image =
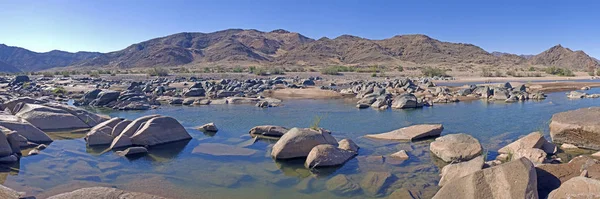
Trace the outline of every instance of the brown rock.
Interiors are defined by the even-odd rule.
[[[407,141],[431,137],[439,136],[443,130],[443,126],[440,124],[423,124],[421,125],[415,125],[395,130],[387,133],[375,134],[365,135],[365,137],[370,138],[390,140],[409,140]]]
[[[589,108],[585,108],[554,114],[551,120],[550,127],[550,134],[554,142],[559,143],[569,143],[581,148],[600,150],[600,119],[600,107],[591,107]]]

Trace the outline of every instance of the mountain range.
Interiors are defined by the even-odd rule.
[[[600,67],[599,62],[582,51],[576,51],[557,45],[537,55],[519,55],[495,52],[490,53],[477,46],[470,44],[443,42],[424,35],[400,35],[380,40],[374,40],[348,35],[343,35],[332,39],[324,37],[316,40],[297,33],[279,29],[269,32],[255,30],[229,29],[210,33],[180,33],[154,39],[131,45],[122,50],[107,53],[87,52],[71,53],[57,50],[44,53],[33,52],[23,48],[0,45],[0,71],[8,72],[27,71],[36,71],[59,67],[86,68],[84,67],[128,68],[188,66],[217,65],[226,66],[249,65],[274,66],[314,66],[345,65],[383,65],[390,66],[406,63],[449,66],[470,64],[495,67],[502,66],[519,66],[528,67],[533,65],[562,67],[580,71]]]

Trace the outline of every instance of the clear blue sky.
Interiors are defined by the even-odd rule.
[[[349,34],[372,39],[381,39],[400,34],[425,34],[440,40],[475,44],[489,51],[498,51],[522,54],[536,54],[559,43],[574,50],[582,50],[600,59],[600,1],[595,0],[581,1],[552,0],[538,1],[479,0],[475,1],[429,0],[402,1],[398,0],[314,0],[309,1],[289,0],[80,0],[0,0],[0,43],[27,48],[34,51],[43,52],[55,49],[70,51],[93,51],[108,52],[122,49],[131,44],[180,32],[210,32],[230,28],[256,29],[266,31],[280,28],[299,33],[312,38],[328,37],[333,38],[345,34]]]

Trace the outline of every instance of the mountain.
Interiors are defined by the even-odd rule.
[[[14,73],[21,72],[21,70],[13,66],[2,61],[0,61],[0,72],[10,73]]]
[[[315,40],[294,32],[279,29],[267,32],[250,29],[230,29],[209,33],[196,33],[186,32],[153,39],[128,46],[123,50],[107,53],[82,52],[74,53],[55,51],[44,53],[36,53],[22,48],[0,45],[0,61],[24,71],[32,71],[64,66],[93,68],[98,67],[119,68],[168,67],[185,65],[190,66],[233,66],[244,65],[267,66],[312,66],[347,65],[369,66],[374,65],[396,66],[400,64],[421,65],[434,65],[469,68],[475,65],[498,67],[511,67],[515,66],[526,67],[533,65],[566,67],[575,70],[586,70],[592,67],[600,67],[597,61],[590,57],[582,51],[573,51],[558,45],[538,55],[519,55],[497,52],[490,53],[479,47],[471,44],[445,42],[420,34],[395,36],[387,39],[373,40],[350,35],[344,35],[331,39],[325,37]]]
[[[568,68],[576,70],[585,70],[600,68],[600,64],[593,58],[588,55],[582,51],[572,51],[571,49],[563,47],[559,44],[529,59],[529,63],[535,65],[555,66]]]
[[[101,55],[101,53],[89,52],[82,52],[72,53],[56,50],[44,53],[38,53],[23,48],[8,46],[0,43],[0,62],[14,67],[21,71],[37,71],[57,67],[62,67],[72,65],[77,62],[99,56]]]

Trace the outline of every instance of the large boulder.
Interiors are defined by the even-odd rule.
[[[565,143],[572,144],[580,148],[585,148],[589,149],[600,150],[600,119],[600,107],[591,107],[589,108],[585,108],[554,114],[552,117],[550,125],[550,135],[554,143]]]
[[[600,161],[594,159],[587,156],[579,156],[574,158],[567,163],[561,164],[542,164],[536,166],[536,170],[538,179],[538,183],[537,187],[541,198],[543,198],[549,193],[553,190],[557,189],[563,183],[575,177],[580,176],[581,172],[587,171],[587,176],[594,179],[600,180]]]
[[[398,109],[414,108],[418,108],[423,106],[421,102],[420,104],[419,102],[415,95],[411,94],[401,94],[403,95],[396,96],[393,101],[391,107],[391,108]]]
[[[415,140],[424,138],[431,137],[439,136],[443,130],[443,126],[440,124],[424,124],[420,125],[415,125],[398,129],[390,132],[378,134],[373,134],[365,135],[365,137],[370,138],[382,139],[389,140]]]
[[[307,157],[313,147],[322,144],[326,144],[337,145],[337,141],[332,137],[330,133],[322,129],[317,130],[306,128],[292,128],[279,139],[274,145],[272,149],[271,156],[277,159],[286,159],[302,157]]]
[[[545,162],[547,154],[542,150],[541,149],[533,148],[530,148],[526,149],[520,149],[513,153],[512,158],[512,160],[518,159],[522,157],[529,159],[532,163],[536,164],[540,164]]]
[[[131,198],[140,199],[167,199],[158,196],[135,192],[129,192],[113,188],[105,187],[92,187],[88,188],[84,188],[75,190],[75,191],[64,193],[49,197],[48,199],[127,199]]]
[[[439,186],[443,186],[447,183],[455,179],[458,179],[465,176],[469,175],[482,169],[484,164],[483,156],[479,156],[471,160],[464,162],[452,164],[447,165],[443,167],[440,174],[441,178],[438,184]]]
[[[0,157],[8,156],[12,154],[13,154],[12,146],[11,145],[7,139],[7,137],[4,132],[0,132]],[[20,152],[20,150],[18,151],[14,151],[16,152]]]
[[[120,92],[117,91],[105,90],[101,92],[100,92],[95,100],[92,101],[90,105],[95,106],[104,106],[114,101],[115,101],[119,98]]]
[[[161,116],[160,117],[156,117],[149,120],[142,126],[140,128],[131,138],[132,143],[136,145],[150,146],[172,142],[191,139],[192,138],[185,129],[178,121],[171,117]]]
[[[112,138],[113,137],[117,137],[116,136],[120,135],[127,126],[133,122],[130,120],[124,120],[115,125],[111,133]]]
[[[12,99],[8,101],[4,102],[0,108],[3,110],[7,109],[11,111],[14,111],[16,106],[21,103],[36,104],[42,104],[47,103],[47,101],[36,99],[35,99],[28,97],[21,97],[13,99]]]
[[[260,126],[256,126],[251,129],[250,128],[249,134],[252,135],[259,135],[275,137],[280,137],[284,135],[290,129],[285,128],[285,127],[269,125],[264,125]]]
[[[553,144],[547,141],[544,137],[542,133],[538,132],[533,132],[521,138],[498,150],[498,153],[505,154],[514,153],[519,150],[524,149],[532,149],[534,148],[543,150],[546,154],[553,154],[557,152],[557,147]]]
[[[463,133],[457,134],[451,134],[440,137],[435,139],[435,141],[430,144],[430,151],[445,162],[456,162],[467,161],[472,159],[478,156],[482,153],[482,148],[478,140],[471,136]]]
[[[111,144],[113,140],[112,133],[114,127],[119,123],[123,121],[123,119],[119,118],[113,118],[109,120],[108,120],[93,127],[86,135],[85,139],[89,146],[98,145],[102,145]]]
[[[23,119],[13,115],[0,114],[0,125],[13,131],[24,137],[29,141],[37,143],[43,143],[52,142],[52,140],[47,134]]]
[[[67,112],[77,117],[89,126],[89,127],[93,127],[101,123],[110,119],[110,117],[109,116],[96,114],[83,109],[72,106],[62,104],[54,103],[47,103],[43,105],[45,106],[62,110]]]
[[[592,198],[600,198],[600,182],[599,180],[587,178],[582,176],[578,176],[570,179],[564,183],[557,189],[553,191],[549,194],[548,199],[564,199],[579,198],[583,199]]]
[[[78,117],[68,112],[63,110],[42,105],[34,104],[24,104],[22,108],[15,115],[26,120],[38,128],[42,130],[53,130],[86,128],[90,128],[90,126]]]
[[[202,88],[190,88],[189,90],[183,93],[183,96],[186,97],[198,97],[205,96],[205,90]]]
[[[26,82],[30,82],[31,81],[29,77],[26,75],[17,75],[19,76],[15,76],[13,80],[8,84],[11,86],[18,85],[22,84]]]
[[[134,120],[128,125],[127,125],[123,131],[118,133],[119,135],[123,134],[130,137],[131,136],[138,130],[140,126],[149,120],[156,117],[157,117],[161,116],[159,115],[153,114],[155,115],[149,115],[138,118]]]
[[[492,198],[515,199],[538,199],[537,184],[537,179],[536,172],[532,163],[526,157],[489,168],[477,171],[473,173],[446,183],[436,194],[433,199],[453,199],[457,198],[466,199]]]
[[[341,165],[356,155],[355,151],[341,149],[333,145],[329,144],[322,144],[314,147],[309,153],[306,159],[305,163],[305,167],[308,168],[321,167],[336,166]]]

